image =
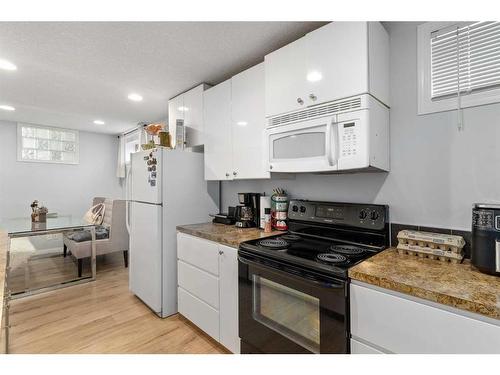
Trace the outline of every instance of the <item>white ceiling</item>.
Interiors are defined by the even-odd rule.
[[[216,84],[245,69],[263,60],[264,55],[298,38],[323,24],[319,22],[103,22],[96,23],[84,22],[65,23],[61,22],[0,22],[0,58],[6,59],[17,65],[18,70],[13,72],[0,70],[0,104],[9,104],[17,109],[13,112],[0,111],[0,120],[27,122],[99,132],[115,134],[131,128],[139,121],[156,121],[166,118],[168,99],[202,82]],[[138,104],[127,99],[127,95],[132,92],[140,93],[145,99]],[[105,125],[97,126],[92,123],[97,119],[105,121]]]

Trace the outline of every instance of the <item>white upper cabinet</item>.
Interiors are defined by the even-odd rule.
[[[204,148],[205,158],[205,180],[221,180],[232,179],[232,147],[231,124],[231,78],[218,85],[204,91],[204,132],[205,144]]]
[[[264,63],[261,63],[204,92],[205,180],[212,180],[255,179],[270,178],[270,174],[267,168],[267,154],[266,139],[264,134],[265,124],[265,88]]]
[[[169,108],[169,129],[171,133],[173,142],[175,145],[176,121],[178,119],[182,119],[186,128],[186,138],[188,147],[196,146],[205,144],[203,136],[204,132],[203,109],[203,93],[205,89],[209,87],[207,84],[201,84],[186,92],[177,96],[169,101],[168,110]]]
[[[270,178],[270,173],[266,170],[267,160],[264,131],[266,123],[265,114],[265,94],[264,96],[265,85],[264,62],[232,77],[231,81],[232,89],[231,107],[232,127],[232,146],[233,168],[232,173],[234,179],[251,179]]]
[[[301,38],[265,56],[265,104],[266,116],[271,116],[277,114],[284,113],[303,108],[306,106],[305,94],[307,90],[304,73],[306,70],[306,63],[305,56],[307,48],[305,38]]]
[[[182,94],[168,101],[168,120],[169,132],[171,135],[172,142],[172,146],[175,146],[176,124],[176,120],[180,119],[184,120],[184,112],[182,111],[184,104],[184,97]]]
[[[333,22],[310,33],[305,36],[306,52],[306,66],[302,76],[307,88],[307,94],[305,98],[307,106],[324,103],[336,99],[357,95],[368,92],[368,55],[367,42],[368,34],[366,22]]]
[[[266,87],[266,117],[271,117],[310,106],[365,93],[369,93],[388,106],[389,92],[389,41],[388,34],[379,22],[333,22],[313,31],[302,38],[270,54],[265,57]]]
[[[186,135],[188,146],[204,145],[203,132],[203,94],[206,85],[202,84],[188,91],[184,95],[184,124],[186,127]]]

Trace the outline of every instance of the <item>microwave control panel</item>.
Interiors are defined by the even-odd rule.
[[[359,132],[358,130],[359,126],[356,126],[356,121],[350,121],[350,122],[339,123],[339,133],[341,147],[340,148],[340,157],[348,157],[353,156],[357,154],[358,147],[360,139],[359,138]]]

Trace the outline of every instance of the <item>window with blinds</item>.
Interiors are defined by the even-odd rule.
[[[452,97],[463,96],[485,90],[496,89],[500,88],[500,22],[475,22],[473,23],[459,23],[431,33],[430,41],[431,77],[431,97],[433,101]]]
[[[47,127],[29,124],[18,124],[18,160],[32,162],[48,162],[53,163],[76,164],[79,162],[79,142],[78,131],[66,129]]]

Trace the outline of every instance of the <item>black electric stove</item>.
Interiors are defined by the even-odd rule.
[[[291,200],[289,207],[289,231],[267,238],[243,242],[239,248],[239,285],[240,337],[242,341],[241,353],[349,353],[349,302],[348,269],[389,246],[388,206],[379,205]]]

